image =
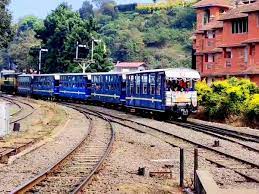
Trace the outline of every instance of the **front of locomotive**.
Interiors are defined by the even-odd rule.
[[[200,80],[200,76],[198,72],[196,70],[184,68],[176,68],[174,69],[170,69],[166,71],[165,70],[166,83],[165,85],[166,89],[165,102],[167,111],[169,111],[173,118],[181,118],[182,120],[186,120],[189,115],[196,112],[198,107],[197,98],[197,93],[195,90],[195,85],[198,80]]]

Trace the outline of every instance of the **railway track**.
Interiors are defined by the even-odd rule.
[[[202,124],[191,122],[184,123],[175,121],[167,121],[171,123],[179,126],[188,128],[208,134],[218,134],[224,136],[230,137],[244,141],[259,143],[259,136],[250,134],[248,133],[240,132],[228,129],[218,127]]]
[[[32,115],[35,110],[35,108],[31,105],[30,104],[20,100],[13,98],[5,96],[1,96],[2,99],[18,106],[19,108],[19,110],[9,116],[12,116],[13,118],[10,123],[11,124],[18,122],[27,118],[31,115]],[[29,111],[27,110],[30,109]]]
[[[115,136],[115,132],[111,123],[108,119],[100,114],[95,113],[99,117],[93,116],[88,116],[88,112],[80,110],[76,107],[71,107],[77,110],[84,114],[86,118],[88,118],[90,122],[89,129],[88,133],[78,145],[70,152],[63,157],[63,158],[50,168],[38,176],[21,186],[17,188],[12,192],[13,194],[22,193],[79,193],[89,182],[93,176],[99,169],[110,152],[111,151]]]
[[[259,183],[259,174],[258,176],[259,168],[259,164],[253,161],[249,161],[245,159],[240,158],[230,154],[223,151],[218,150],[215,148],[202,143],[203,142],[196,142],[190,139],[185,138],[167,131],[160,129],[147,125],[128,119],[106,113],[105,112],[95,111],[96,113],[101,114],[106,116],[110,121],[118,124],[132,129],[140,133],[146,133],[153,136],[158,138],[171,145],[172,146],[180,148],[186,145],[189,151],[189,148],[199,148],[200,152],[200,156],[209,162],[219,167],[222,167],[231,170],[245,178],[248,181]],[[86,106],[72,105],[77,107],[81,110],[89,111],[89,114],[95,114],[90,112],[94,111],[86,107]],[[71,106],[71,103],[64,103],[68,106]],[[176,139],[183,142],[175,141]]]

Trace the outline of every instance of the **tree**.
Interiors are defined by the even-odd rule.
[[[85,1],[84,1],[82,6],[79,10],[80,16],[82,19],[87,19],[85,20],[89,19],[89,18],[94,16],[93,7],[93,5],[87,0]]]
[[[41,30],[44,27],[43,20],[40,19],[35,16],[26,16],[20,20],[18,24],[19,28],[18,26],[18,33],[22,31],[33,30],[36,32]]]
[[[43,67],[44,72],[48,73],[55,72],[65,72],[73,69],[77,65],[74,61],[76,49],[76,42],[87,45],[88,58],[90,56],[91,42],[93,38],[99,38],[97,32],[96,22],[91,18],[89,20],[85,20],[81,19],[79,13],[73,11],[71,7],[64,3],[56,8],[44,21],[44,27],[38,34],[39,38],[41,38],[43,42],[43,47],[47,48],[48,50],[46,61]]]
[[[9,6],[10,0],[1,0],[0,3],[0,37],[0,48],[6,48],[12,37],[11,19],[11,15],[8,10],[7,8],[8,4]]]
[[[35,36],[36,33],[32,30],[26,30],[28,31],[21,32],[17,35],[15,36],[13,41],[10,44],[8,48],[8,55],[17,66],[17,70],[18,69],[21,71],[27,71],[32,68],[36,68],[36,66],[33,56],[30,55],[30,52],[31,48],[39,48],[40,46],[40,40],[36,39]]]

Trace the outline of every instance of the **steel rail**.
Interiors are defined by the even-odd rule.
[[[121,125],[135,130],[138,132],[144,133],[143,132],[143,131],[134,127],[128,125],[124,123],[114,120],[114,119],[118,119],[118,120],[131,122],[144,127],[152,129],[166,135],[180,139],[186,142],[196,146],[203,149],[211,151],[218,154],[234,160],[239,162],[253,167],[259,169],[259,164],[254,163],[237,157],[218,150],[196,142],[182,137],[168,132],[162,130],[154,127],[137,122],[129,119],[123,118],[98,111],[94,111],[100,114],[113,118],[113,119],[109,119],[110,121]],[[254,181],[255,182],[259,183],[259,179],[254,178],[244,174],[244,173],[234,170],[237,173],[246,178]],[[79,105],[73,105],[76,106],[82,110],[87,110],[93,112],[91,109],[84,107],[83,108],[78,106]],[[175,147],[180,147],[176,145],[171,143],[169,144]],[[226,166],[223,166],[228,169],[233,170],[233,168],[230,168]],[[62,103],[64,104],[71,105],[71,103]],[[208,159],[204,158],[209,161],[211,160],[209,159]],[[214,161],[214,163],[218,163],[216,162]],[[164,140],[165,142],[167,141],[165,140]]]
[[[5,97],[1,97],[3,98],[10,101],[14,102],[15,101],[27,106],[31,108],[33,110],[31,111],[27,114],[26,115],[21,117],[22,118],[15,119],[15,120],[10,122],[10,124],[12,124],[18,122],[27,118],[33,114],[35,110],[35,108],[31,105],[28,103],[24,102],[20,100],[17,100],[17,99],[4,96]],[[24,109],[23,107],[20,112],[19,110],[19,113]]]
[[[193,123],[194,122],[183,123],[175,121],[166,121],[168,122],[179,126],[184,127],[190,128],[194,130],[203,132],[204,133],[211,132],[226,136],[227,136],[242,140],[243,141],[248,141],[252,142],[259,143],[259,136],[246,133],[242,132],[240,132],[223,128],[216,127],[203,124]]]
[[[48,169],[37,176],[31,180],[18,187],[13,191],[10,193],[15,194],[17,194],[24,193],[29,190],[48,177],[48,175],[56,169],[65,161],[77,150],[81,147],[90,135],[92,130],[93,126],[92,120],[85,111],[78,110],[78,109],[74,107],[74,109],[75,109],[82,113],[85,117],[89,119],[90,123],[88,130],[88,132],[84,138],[73,148],[73,150],[68,153],[61,159],[55,164]],[[104,117],[102,118],[107,121],[108,121],[110,125],[111,135],[110,139],[104,154],[103,155],[94,168],[87,177],[85,177],[83,182],[78,185],[73,191],[72,193],[79,193],[91,179],[93,176],[101,166],[111,151],[112,150],[112,146],[114,142],[115,138],[115,133],[112,124]]]
[[[14,104],[19,108],[18,111],[14,112],[15,113],[10,114],[10,116],[14,116],[20,113],[23,109],[24,108],[20,107],[22,106],[12,100],[9,99],[2,96],[0,96],[0,98],[1,98],[10,103]]]

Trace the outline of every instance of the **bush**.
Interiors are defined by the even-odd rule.
[[[255,120],[259,121],[259,94],[255,94],[253,95],[252,95],[250,99],[246,101],[246,111],[245,109],[246,116],[248,120],[252,120],[257,119]]]
[[[208,94],[212,92],[212,90],[207,84],[205,81],[200,81],[196,83],[196,90],[198,94],[198,102],[200,105],[204,105],[205,99],[205,98]]]
[[[210,87],[204,82],[197,82],[196,89],[198,93],[198,99],[200,104],[204,106],[205,110],[205,114],[206,114],[212,119],[222,119],[227,118],[233,115],[243,117],[243,115],[247,115],[247,117],[253,119],[259,116],[259,94],[255,94],[258,90],[257,86],[248,79],[243,79],[232,78],[222,81],[216,81],[212,83]]]

